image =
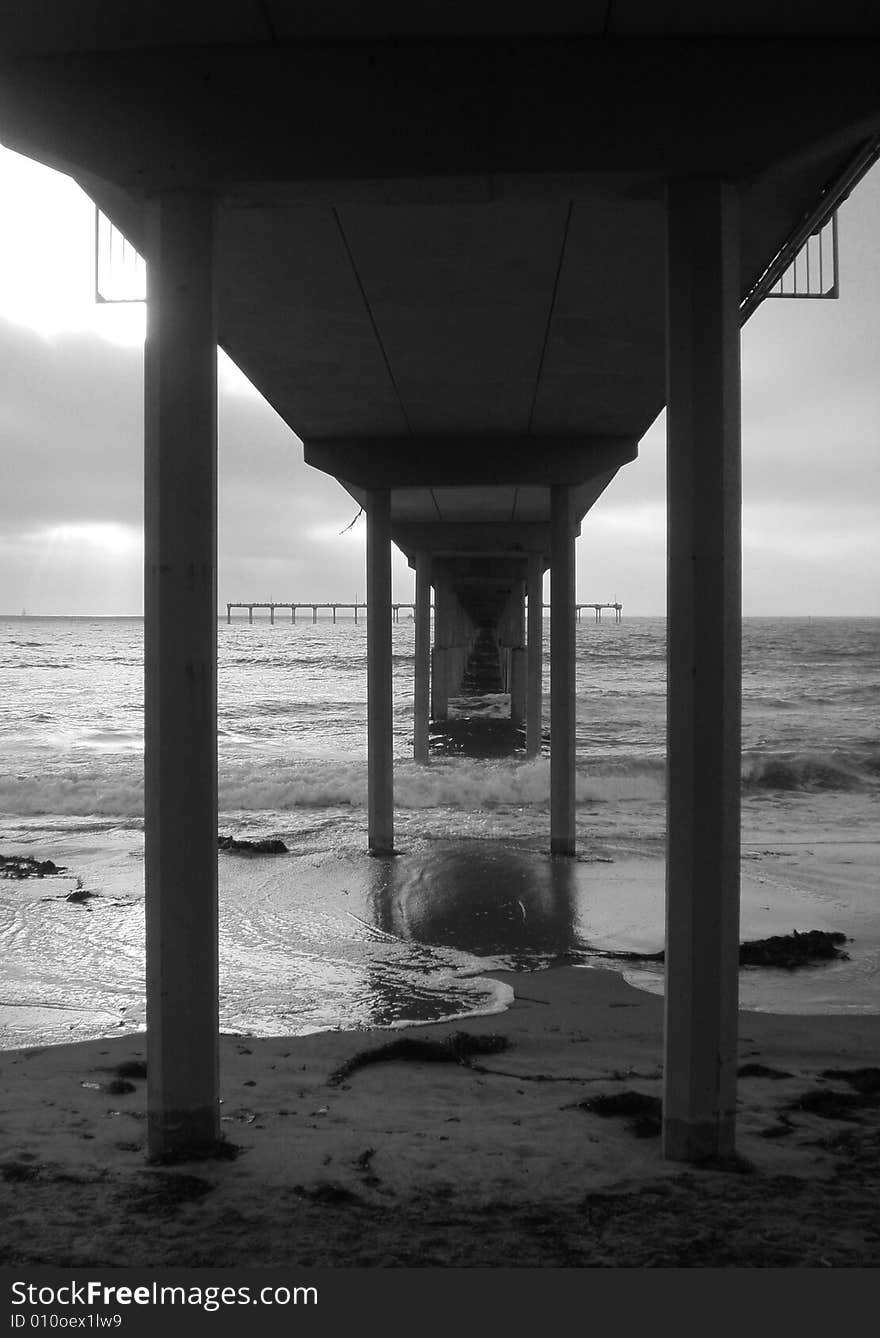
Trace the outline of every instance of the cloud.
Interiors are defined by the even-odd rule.
[[[0,167],[11,203],[0,219],[0,610],[43,612],[139,612],[143,577],[137,550],[143,507],[143,356],[135,321],[125,332],[119,308],[95,308],[90,270],[92,207],[72,181],[0,149]],[[841,211],[842,298],[837,302],[766,302],[743,332],[743,446],[745,607],[747,612],[880,612],[876,537],[880,527],[880,384],[875,371],[880,334],[880,271],[875,243],[880,206],[880,169],[876,168]],[[364,593],[363,521],[344,535],[357,506],[337,482],[304,464],[299,440],[227,359],[220,357],[219,599],[349,599]],[[641,443],[639,460],[623,468],[586,518],[578,548],[578,590],[583,601],[618,596],[630,612],[662,612],[665,606],[665,424],[662,416]],[[412,575],[396,551],[393,562],[396,598],[411,599]]]
[[[142,571],[137,556],[117,554],[115,567],[103,560],[96,545],[84,542],[89,528],[104,526],[141,534],[143,511],[143,349],[116,345],[89,333],[47,337],[0,319],[0,454],[3,485],[0,489],[0,610],[17,612],[23,604],[32,612],[139,612],[142,607]],[[362,534],[339,535],[357,512],[357,504],[335,480],[305,465],[299,439],[233,367],[221,376],[219,427],[219,594],[221,606],[228,599],[351,597],[365,587]],[[397,587],[408,598],[413,579],[399,554],[394,563]],[[80,544],[70,543],[78,528]]]

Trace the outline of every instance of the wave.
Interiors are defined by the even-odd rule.
[[[864,789],[880,780],[880,750],[856,753],[839,750],[828,753],[794,753],[767,755],[745,761],[743,768],[743,786],[746,791],[758,791],[762,790],[815,792],[820,791],[854,791]]]
[[[550,776],[549,760],[504,763],[454,759],[422,768],[411,762],[399,762],[395,769],[395,804],[402,809],[454,808],[464,810],[482,810],[500,807],[545,807],[549,804]],[[219,802],[221,812],[278,812],[317,808],[365,808],[367,803],[367,771],[365,762],[275,762],[262,758],[257,762],[237,762],[220,765]],[[125,765],[119,758],[114,766],[85,767],[41,777],[0,777],[0,812],[26,817],[45,815],[139,818],[143,816],[143,769]],[[579,805],[631,800],[659,801],[663,795],[663,768],[650,764],[597,772],[581,770],[576,777],[576,800]]]
[[[221,758],[219,772],[220,813],[277,812],[324,808],[365,808],[367,803],[367,768],[364,760],[268,758],[264,754],[243,758]],[[435,758],[427,768],[399,758],[395,765],[395,805],[404,810],[439,808],[473,811],[501,808],[543,809],[549,805],[550,765],[546,756],[532,761],[458,758]],[[0,814],[28,817],[48,815],[136,819],[143,817],[143,769],[141,759],[131,754],[93,754],[80,765],[49,773],[0,776]],[[743,791],[756,796],[778,792],[842,792],[874,789],[880,782],[880,749],[870,748],[860,752],[762,754],[744,758],[742,771]],[[665,762],[663,756],[641,756],[622,761],[580,759],[576,779],[576,803],[581,806],[609,803],[661,803],[665,793]]]
[[[84,769],[55,775],[35,777],[0,777],[0,813],[25,817],[47,815],[143,818],[143,775],[120,775],[117,768],[111,776],[99,771]]]

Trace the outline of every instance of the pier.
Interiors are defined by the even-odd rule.
[[[274,625],[276,610],[290,611],[292,624],[297,622],[297,612],[312,611],[312,623],[318,622],[318,610],[331,610],[331,622],[336,624],[338,612],[352,611],[354,623],[358,622],[359,612],[366,613],[367,604],[362,602],[351,603],[338,601],[326,602],[278,602],[274,601],[260,602],[245,601],[241,602],[226,602],[227,624],[232,623],[232,610],[247,610],[249,624],[253,623],[254,610],[268,609],[270,624]],[[604,603],[579,603],[575,605],[577,621],[581,621],[582,610],[594,610],[595,622],[601,622],[602,611],[613,611],[615,623],[620,623],[622,616],[622,604],[618,602]],[[401,610],[408,610],[414,618],[416,607],[415,603],[391,603],[392,621],[399,622]],[[541,607],[549,612],[551,606],[545,603]]]
[[[415,571],[413,758],[425,765],[428,716],[442,722],[470,667],[495,659],[529,758],[542,750],[542,656],[550,631],[550,849],[558,858],[576,855],[576,539],[620,469],[636,468],[640,441],[667,407],[667,798],[663,1157],[699,1163],[734,1156],[737,1107],[741,768],[741,328],[880,155],[877,8],[842,0],[833,7],[747,4],[665,5],[371,6],[368,23],[357,6],[211,5],[207,0],[135,6],[121,29],[116,7],[80,0],[76,26],[62,5],[0,8],[2,144],[70,174],[148,263],[144,385],[145,575],[145,858],[148,1150],[154,1162],[216,1154],[220,1126],[217,718],[217,340],[302,445],[304,462],[336,480],[366,513],[368,792],[366,846],[374,856],[394,855],[392,619],[391,548],[394,543]],[[336,612],[363,604],[263,604],[263,608]],[[548,630],[539,611],[548,570],[552,605]],[[310,522],[291,504],[291,526]]]
[[[324,602],[304,601],[300,602],[255,601],[227,602],[227,623],[231,623],[233,610],[248,610],[248,623],[253,623],[254,610],[268,609],[270,623],[274,624],[276,610],[290,611],[291,622],[296,624],[298,612],[311,611],[313,623],[317,623],[319,610],[330,610],[332,623],[336,624],[338,612],[350,611],[356,624],[360,612],[366,613],[367,604],[363,602],[344,602],[340,601]],[[416,610],[414,604],[398,603],[391,605],[392,618],[394,622],[399,621],[400,609]]]

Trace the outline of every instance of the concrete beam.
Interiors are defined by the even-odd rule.
[[[368,845],[372,854],[391,854],[394,847],[392,650],[391,603],[390,498],[388,490],[371,490],[367,496],[367,660],[368,750]]]
[[[147,335],[145,354],[145,851],[148,1149],[151,1158],[187,1156],[211,1147],[219,1139],[217,827],[217,393],[212,201],[207,197],[179,194],[152,201],[149,212]]]
[[[712,179],[669,183],[668,194],[668,808],[667,827],[664,1154],[671,1159],[694,1160],[733,1152],[736,1090],[740,849],[741,555],[739,268],[737,201],[732,188]]]
[[[602,436],[473,436],[458,434],[454,436],[406,435],[397,439],[385,437],[310,438],[303,441],[305,462],[359,488],[390,487],[394,488],[483,486],[494,488],[501,484],[544,486],[565,483],[577,485],[615,470],[637,458],[637,441],[626,437]]]
[[[394,518],[394,499],[392,495],[392,531],[394,542],[408,557],[410,566],[415,566],[415,554],[422,548],[430,551],[435,558],[474,557],[497,557],[522,559],[529,553],[549,555],[549,515],[547,522],[496,522],[474,523],[447,521],[406,521]]]
[[[562,855],[574,855],[576,847],[575,803],[575,752],[576,732],[575,667],[575,538],[572,522],[570,488],[556,485],[552,491],[551,542],[551,853]]]
[[[859,130],[877,116],[876,35],[835,35],[832,20],[819,39],[801,40],[783,28],[784,40],[717,41],[669,35],[614,42],[569,34],[525,37],[502,29],[500,37],[454,41],[348,41],[339,27],[333,41],[185,46],[49,55],[44,47],[16,53],[13,15],[0,26],[4,48],[11,40],[0,83],[0,112],[6,144],[69,172],[74,165],[135,191],[209,186],[259,204],[265,199],[315,203],[449,200],[449,195],[480,203],[515,192],[579,194],[588,172],[653,189],[664,168],[695,175],[715,170],[752,179],[778,162],[803,158],[819,143]],[[322,107],[304,136],[288,133],[291,87],[305,106]],[[822,99],[803,96],[812,87],[823,87]]]

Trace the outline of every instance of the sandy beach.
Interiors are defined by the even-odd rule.
[[[662,1161],[653,1101],[629,1115],[604,1115],[584,1105],[600,1096],[661,1095],[662,1000],[601,969],[561,968],[528,974],[501,973],[515,1000],[505,1013],[395,1031],[333,1032],[292,1039],[222,1036],[222,1131],[231,1155],[169,1167],[145,1163],[143,1035],[3,1053],[0,1064],[2,1251],[5,1264],[161,1268],[169,1266],[570,1267],[785,1267],[876,1266],[880,1259],[880,1094],[880,1016],[784,1016],[753,1012],[741,1014],[738,1159],[729,1165],[685,1166]],[[367,1064],[357,1060],[390,1044],[391,1051]]]

